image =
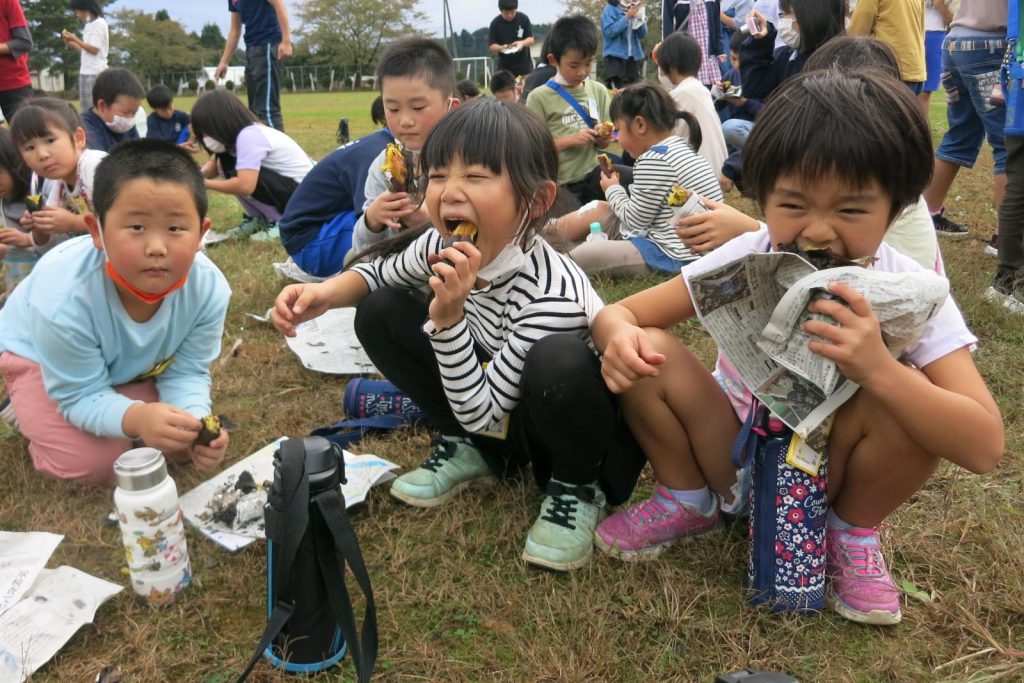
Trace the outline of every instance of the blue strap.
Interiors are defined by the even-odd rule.
[[[549,80],[546,85],[555,91],[564,99],[569,103],[587,125],[588,127],[593,128],[596,122],[584,109],[581,104],[566,91],[563,86],[557,83],[553,80]]]
[[[750,411],[734,443],[731,455],[732,464],[738,469],[745,467],[750,463],[757,449],[759,435],[753,428],[761,411],[761,404],[754,398]]]
[[[313,430],[309,435],[314,436],[320,436],[344,448],[359,442],[368,430],[373,429],[389,430],[409,425],[411,421],[405,416],[396,414],[377,416],[344,420],[335,424]]]

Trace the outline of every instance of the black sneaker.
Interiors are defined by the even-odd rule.
[[[993,234],[988,243],[984,249],[984,253],[987,255],[998,258],[998,233]]]
[[[992,284],[986,291],[984,296],[988,301],[999,304],[1008,310],[1019,315],[1024,315],[1024,277],[1018,276],[1011,276],[997,272]]]
[[[954,235],[963,235],[969,232],[969,227],[957,223],[944,216],[944,207],[936,213],[932,213],[932,218],[935,229],[939,234]]]

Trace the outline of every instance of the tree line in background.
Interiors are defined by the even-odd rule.
[[[289,66],[335,65],[349,67],[356,73],[369,73],[386,45],[399,37],[424,34],[427,17],[417,9],[418,0],[300,0],[296,6],[296,16],[292,18],[294,54],[285,64]],[[173,72],[191,72],[218,64],[226,39],[216,23],[205,24],[200,32],[188,31],[164,9],[151,14],[140,10],[121,9],[105,14],[110,27],[110,64],[129,68],[143,79]],[[21,0],[36,44],[28,62],[31,69],[49,68],[51,73],[63,73],[66,83],[73,83],[77,76],[80,61],[78,52],[67,47],[59,37],[63,28],[80,35],[81,27],[68,6],[68,0]],[[487,26],[472,31],[462,30],[452,39],[458,57],[489,57]],[[606,0],[563,0],[567,12],[584,12],[598,23]],[[660,18],[655,10],[650,18],[651,28],[645,46],[650,50],[660,35]],[[534,24],[536,42],[541,43],[550,29],[549,24]],[[244,55],[239,51],[231,62],[234,66],[244,64]],[[105,6],[114,0],[99,0]]]

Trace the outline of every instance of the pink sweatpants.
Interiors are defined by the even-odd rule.
[[[8,351],[0,354],[0,368],[15,415],[19,423],[21,432],[29,441],[29,452],[36,470],[56,478],[73,480],[83,484],[108,487],[114,487],[113,463],[121,454],[135,446],[130,439],[98,436],[83,431],[67,422],[59,413],[57,405],[45,391],[40,365]],[[114,387],[115,391],[131,399],[152,402],[159,401],[154,379],[150,379]]]

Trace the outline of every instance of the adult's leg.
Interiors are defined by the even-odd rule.
[[[81,484],[106,487],[114,486],[113,462],[124,452],[134,447],[131,439],[97,436],[83,431],[67,422],[59,413],[57,405],[45,391],[40,365],[6,351],[0,357],[0,366],[15,415],[22,433],[29,441],[29,454],[37,471],[56,478],[71,480]],[[130,398],[147,402],[159,401],[154,381],[148,380],[117,387],[113,390]]]
[[[932,178],[929,184],[925,189],[923,194],[929,210],[933,214],[941,210],[946,196],[961,167],[960,165],[939,158],[935,158]]]
[[[32,89],[30,85],[25,87],[0,92],[0,111],[2,111],[4,118],[9,122],[23,102],[31,95]]]
[[[999,237],[998,247],[999,267],[996,275],[1014,279],[1024,277],[1024,137],[1009,136],[1005,138],[1007,153],[1005,194],[999,209],[999,221],[998,225]]]
[[[283,131],[283,124],[280,113],[279,92],[279,79],[280,71],[276,54],[276,45],[266,44],[246,47],[246,82],[249,108],[255,113],[262,123]]]

